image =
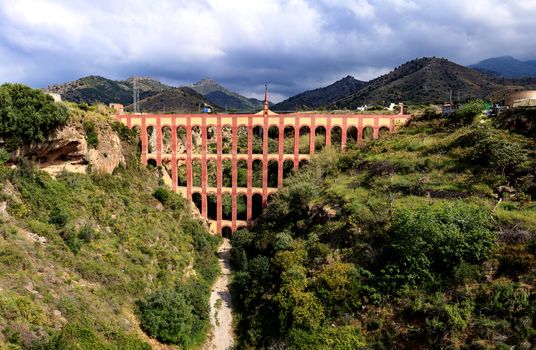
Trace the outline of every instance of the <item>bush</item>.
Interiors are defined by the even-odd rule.
[[[55,206],[49,215],[49,223],[57,227],[57,228],[61,228],[65,226],[67,224],[69,217],[65,210],[57,206]]]
[[[166,204],[168,202],[170,194],[167,190],[161,187],[158,187],[153,194],[154,198],[161,202],[162,204]]]
[[[463,105],[457,110],[449,116],[450,121],[456,124],[463,125],[470,125],[474,121],[475,117],[482,113],[485,106],[483,100],[475,100],[467,103]]]
[[[98,135],[95,127],[95,123],[93,121],[85,120],[83,124],[84,130],[86,135],[85,137],[89,148],[97,149],[95,148],[97,148],[99,144]]]
[[[0,87],[0,136],[4,138],[7,151],[12,151],[25,144],[33,142],[41,142],[45,141],[47,136],[57,127],[66,123],[68,119],[68,113],[66,108],[62,105],[54,103],[53,98],[40,90],[31,88],[20,84],[5,84]]]

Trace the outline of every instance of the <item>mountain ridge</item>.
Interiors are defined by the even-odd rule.
[[[500,56],[486,59],[471,65],[469,67],[480,71],[489,74],[510,78],[532,77],[536,77],[536,60],[530,60],[522,61],[510,56]]]

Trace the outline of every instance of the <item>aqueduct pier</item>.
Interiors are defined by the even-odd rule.
[[[141,139],[141,159],[144,164],[163,165],[169,169],[173,191],[179,191],[197,205],[203,217],[209,220],[212,230],[218,234],[233,232],[239,228],[249,226],[259,213],[255,206],[265,207],[270,194],[282,186],[284,177],[290,169],[296,169],[318,150],[327,145],[339,146],[342,150],[359,145],[367,138],[376,139],[383,132],[391,132],[408,121],[411,116],[402,113],[386,115],[358,114],[321,114],[297,113],[276,115],[266,109],[256,114],[118,114],[117,120],[138,131]],[[223,201],[230,202],[231,211],[223,210]],[[209,208],[208,197],[215,199]],[[238,206],[246,208],[242,214],[238,210]]]

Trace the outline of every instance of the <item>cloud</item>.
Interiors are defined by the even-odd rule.
[[[97,74],[116,79],[123,79],[133,75],[148,75],[176,84],[189,84],[204,77],[212,77],[230,88],[250,96],[262,95],[263,85],[267,81],[276,99],[328,84],[349,74],[355,74],[357,79],[368,80],[410,59],[422,56],[446,57],[459,63],[469,64],[491,56],[511,54],[521,59],[536,58],[536,42],[531,39],[536,30],[533,14],[536,10],[536,2],[529,0],[508,1],[488,0],[438,2],[433,0],[208,0],[193,1],[181,0],[78,0],[0,0],[0,81],[18,81],[34,86],[41,86],[73,80],[85,75]]]

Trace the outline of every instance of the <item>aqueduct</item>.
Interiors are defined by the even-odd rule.
[[[264,110],[256,114],[127,114],[119,113],[116,119],[133,129],[137,129],[141,139],[141,159],[144,164],[162,165],[169,169],[173,190],[181,192],[198,206],[202,216],[210,221],[212,230],[220,234],[226,231],[230,233],[242,227],[248,226],[259,214],[259,207],[265,206],[271,193],[283,185],[283,179],[290,170],[297,168],[318,150],[328,145],[337,145],[343,150],[351,145],[358,145],[368,138],[378,138],[381,133],[394,130],[409,119],[410,115],[403,114],[402,105],[399,114],[383,115],[361,114],[328,114],[306,113],[276,114],[268,110],[266,102]]]

